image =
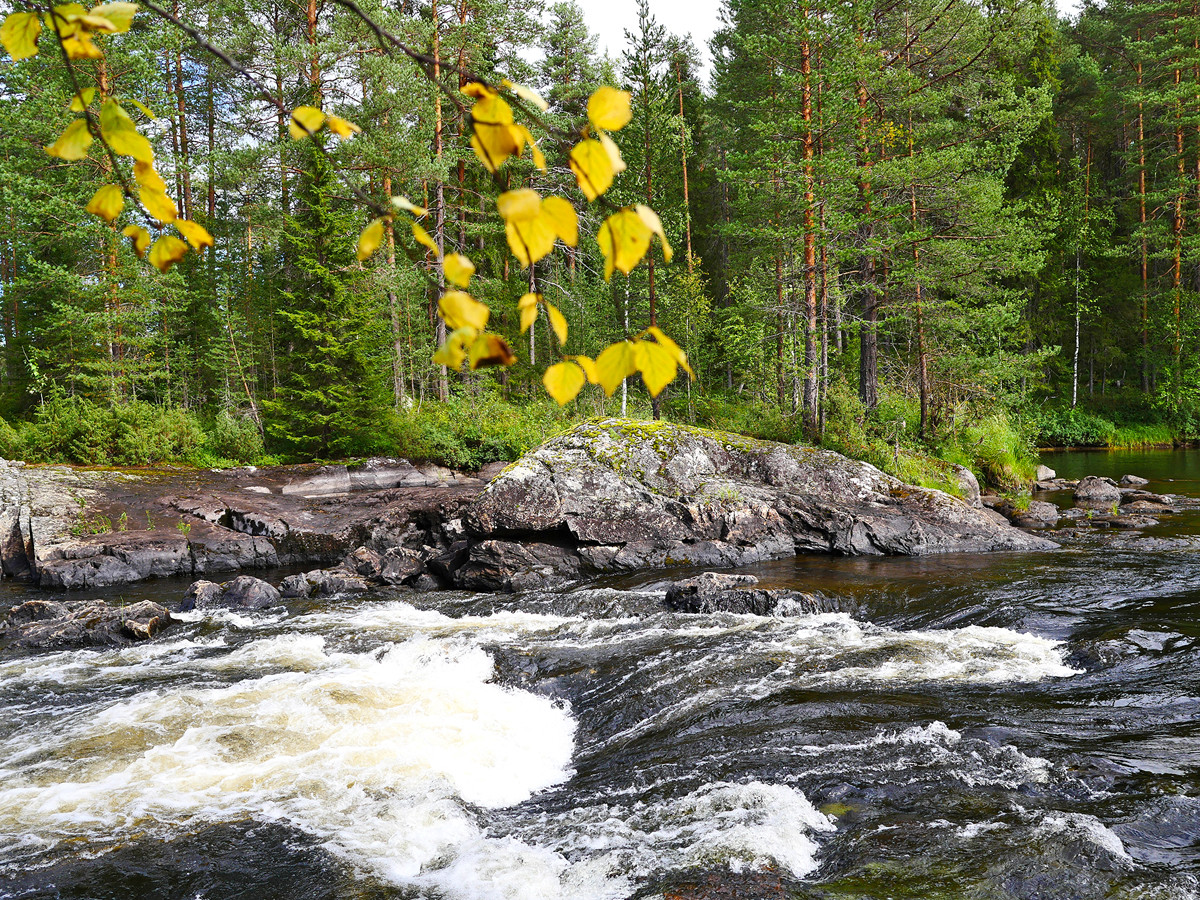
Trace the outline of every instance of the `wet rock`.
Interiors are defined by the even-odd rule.
[[[359,575],[369,579],[379,577],[382,569],[382,558],[380,554],[364,546],[357,549],[347,556],[341,567],[354,572]]]
[[[776,900],[782,900],[793,895],[794,885],[788,883],[776,872],[771,870],[738,872],[724,871],[696,873],[692,875],[674,878],[670,884],[663,885],[660,892],[664,900]]]
[[[434,576],[428,573],[422,573],[413,580],[412,587],[416,590],[422,592],[427,592],[440,590],[444,588],[444,584]]]
[[[482,591],[514,592],[539,586],[551,582],[559,582],[573,579],[578,576],[580,568],[579,556],[571,549],[546,543],[486,540],[471,546],[466,558],[453,573],[454,582],[463,588]]]
[[[1051,482],[1058,476],[1055,470],[1047,466],[1039,464],[1035,471],[1035,477],[1038,482]]]
[[[245,609],[261,609],[278,604],[281,599],[280,592],[270,584],[252,576],[242,575],[223,585],[221,605],[228,608]]]
[[[777,444],[669,424],[610,419],[583,424],[527,454],[492,482],[466,511],[467,546],[430,563],[433,570],[466,587],[460,576],[492,565],[489,560],[469,569],[459,556],[488,541],[555,546],[554,558],[533,564],[521,555],[488,553],[503,570],[488,574],[489,583],[503,582],[509,574],[545,569],[557,579],[571,569],[562,550],[573,557],[581,570],[615,571],[690,563],[731,566],[808,551],[842,554],[924,554],[956,551],[1043,550],[1057,545],[999,523],[964,502],[943,493],[906,485],[865,463],[851,461],[831,451]]]
[[[1119,486],[1131,487],[1142,486],[1148,484],[1150,480],[1134,475],[1127,474],[1122,476],[1119,482]]]
[[[1148,514],[1170,513],[1175,511],[1173,507],[1168,504],[1139,499],[1128,502],[1122,502],[1121,509],[1122,514],[1128,513],[1137,515]]]
[[[95,646],[104,647],[120,646],[149,639],[174,623],[167,609],[151,601],[143,601],[126,606],[114,606],[100,600],[59,602],[42,600],[31,600],[12,609],[0,629],[0,641],[13,647],[46,649]]]
[[[282,599],[308,598],[312,590],[312,586],[305,574],[295,574],[285,577],[280,584],[279,589]]]
[[[959,486],[962,498],[970,506],[974,508],[983,508],[980,499],[981,492],[978,480],[971,470],[963,466],[955,464],[951,467]]]
[[[1175,498],[1169,495],[1165,495],[1137,489],[1122,489],[1120,504],[1124,505],[1142,501],[1158,504],[1169,507],[1175,502]]]
[[[416,579],[424,570],[425,563],[421,556],[418,552],[402,547],[395,547],[388,550],[382,558],[380,578],[386,583],[392,585],[399,585]]]
[[[1075,489],[1074,496],[1076,505],[1085,508],[1100,509],[1109,508],[1121,500],[1121,492],[1115,481],[1109,478],[1094,476],[1087,476],[1079,482]]]
[[[765,616],[780,614],[795,615],[820,611],[817,599],[811,595],[796,591],[755,589],[758,579],[749,575],[735,575],[707,572],[698,576],[672,583],[667,590],[665,601],[667,607],[676,611],[690,613],[707,613],[724,612]]]
[[[199,580],[191,584],[185,593],[180,605],[180,611],[190,611],[194,609],[219,608],[222,604],[223,587],[219,584],[211,581]]]
[[[1052,527],[1057,524],[1059,517],[1058,507],[1051,503],[1035,500],[1031,500],[1027,509],[1015,511],[1012,520],[1013,524],[1023,528],[1043,528]]]
[[[1035,481],[1032,486],[1033,492],[1051,492],[1064,489],[1062,485],[1056,481]]]
[[[80,559],[72,558],[52,560],[39,567],[39,583],[44,587],[72,590],[91,588],[101,588],[134,582],[142,577],[138,571],[115,557],[103,555],[96,555]]]
[[[371,589],[371,585],[366,578],[350,570],[339,567],[325,570],[318,569],[285,578],[281,584],[280,593],[288,598],[324,598],[365,593]]]

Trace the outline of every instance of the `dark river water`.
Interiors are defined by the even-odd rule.
[[[117,651],[49,653],[0,659],[0,898],[512,898],[516,900],[674,897],[685,883],[709,885],[688,896],[827,898],[1007,898],[1180,900],[1200,897],[1200,543],[1200,512],[1185,509],[1142,539],[1128,535],[1068,537],[1060,552],[909,559],[800,558],[752,568],[766,586],[813,590],[833,612],[792,616],[685,615],[663,612],[661,575],[524,596],[398,594],[249,614],[187,614],[187,624],[148,644]],[[1200,498],[1200,452],[1048,456],[1060,474],[1145,474],[1152,489]],[[176,601],[183,586],[161,582],[124,593]]]

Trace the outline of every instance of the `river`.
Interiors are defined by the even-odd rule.
[[[818,592],[833,612],[783,617],[664,613],[661,574],[522,596],[398,594],[247,614],[184,614],[187,624],[150,643],[119,650],[40,653],[0,660],[0,898],[447,898],[789,897],[794,898],[1131,898],[1200,898],[1200,555],[1190,541],[1124,542],[1086,539],[1053,553],[901,559],[803,557],[749,569],[766,585]],[[1154,479],[1150,489],[1200,497],[1200,452],[1058,455],[1046,460],[1064,475],[1137,473]],[[162,581],[125,591],[124,596],[178,600],[182,585]],[[1162,524],[1159,535],[1200,533],[1200,512],[1190,510]],[[9,587],[0,607],[25,595]]]

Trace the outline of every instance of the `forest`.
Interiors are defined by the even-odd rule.
[[[104,58],[75,61],[102,99],[118,93],[153,147],[155,164],[182,217],[204,226],[214,243],[163,272],[145,262],[113,223],[85,209],[114,171],[99,147],[71,165],[45,152],[72,121],[75,72],[54,52],[0,64],[0,456],[38,461],[223,464],[396,455],[467,467],[514,456],[579,418],[625,413],[832,447],[923,484],[942,484],[945,461],[966,464],[1001,486],[1028,478],[1037,445],[1140,445],[1200,438],[1200,16],[1196,0],[1110,0],[1062,20],[1051,3],[1028,0],[725,0],[708,67],[691,39],[663,29],[646,0],[620,54],[601,55],[578,3],[529,0],[177,0],[158,15],[141,10],[126,33],[104,36]],[[473,152],[468,73],[530,86],[545,98],[544,126],[567,129],[587,116],[588,98],[603,84],[630,91],[630,121],[616,136],[626,164],[606,196],[613,206],[646,204],[656,210],[675,259],[655,247],[634,271],[608,278],[596,234],[606,210],[580,196],[565,147],[544,139],[545,170],[524,156],[489,174]],[[654,325],[685,349],[695,380],[682,374],[653,399],[636,376],[608,395],[590,384],[562,408],[545,394],[542,377],[563,351],[548,315],[524,329],[519,302],[534,285],[570,324],[569,353],[588,355]],[[378,254],[355,254],[359,235],[393,195],[410,198],[437,247],[473,260],[472,293],[491,306],[491,325],[518,357],[512,366],[454,372],[433,359],[446,336],[437,259],[398,219],[384,219]],[[581,239],[526,267],[508,253],[496,183],[574,197]],[[317,108],[362,132],[294,140],[286,109]],[[393,49],[399,41],[433,61],[432,73]]]

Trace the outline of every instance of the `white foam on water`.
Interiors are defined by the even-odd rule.
[[[129,700],[81,710],[9,736],[0,746],[0,853],[37,839],[65,842],[84,837],[108,841],[148,834],[169,837],[191,827],[252,818],[289,824],[321,839],[327,848],[354,864],[398,882],[420,878],[451,860],[487,859],[490,878],[508,862],[520,868],[522,853],[560,870],[565,863],[536,848],[515,848],[512,840],[488,841],[470,808],[511,805],[569,777],[575,725],[568,711],[549,700],[492,684],[492,660],[479,648],[460,641],[415,640],[370,653],[331,652],[317,635],[286,635],[247,643],[216,665],[248,676],[231,683],[146,691]],[[283,670],[255,675],[262,667]]]
[[[1062,834],[1081,837],[1121,861],[1133,862],[1120,837],[1094,816],[1078,813],[1055,813],[1046,816],[1038,826],[1035,833],[1042,835]]]

